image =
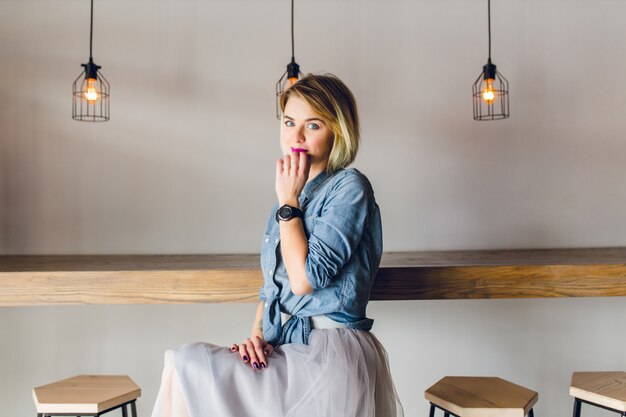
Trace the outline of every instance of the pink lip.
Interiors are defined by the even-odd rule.
[[[308,150],[306,149],[301,148],[297,148],[291,147],[292,152],[299,153],[304,152],[308,152]]]

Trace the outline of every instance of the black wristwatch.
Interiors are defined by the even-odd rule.
[[[303,212],[301,209],[294,207],[285,204],[278,209],[276,213],[276,222],[283,221],[288,221],[296,217],[303,218]]]

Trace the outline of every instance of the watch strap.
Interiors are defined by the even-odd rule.
[[[280,206],[276,212],[276,221],[278,222],[282,220],[283,221],[288,221],[296,217],[304,218],[303,217],[304,213],[302,209],[285,204],[286,205]],[[281,217],[280,215],[281,211],[285,208],[289,208],[290,210],[290,216],[288,217]]]

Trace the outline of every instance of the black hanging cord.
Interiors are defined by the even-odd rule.
[[[85,68],[85,79],[98,79],[98,70],[101,68],[93,62],[92,53],[93,28],[93,0],[91,0],[91,6],[90,29],[90,51],[89,62],[86,64],[82,64]]]
[[[491,59],[491,30],[490,11],[490,0],[488,0],[488,30],[489,48],[489,52],[488,56],[489,62]]]
[[[291,29],[292,49],[292,61],[295,61],[295,55],[294,36],[294,0],[291,0]]]
[[[93,29],[93,0],[91,0],[91,13],[90,32],[90,62],[92,59],[92,47]]]

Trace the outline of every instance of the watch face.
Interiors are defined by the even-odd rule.
[[[291,207],[287,206],[284,206],[279,209],[279,217],[282,219],[290,219],[292,215],[292,211]]]

